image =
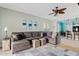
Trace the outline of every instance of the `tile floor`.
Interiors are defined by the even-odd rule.
[[[67,52],[64,51],[65,49],[59,47],[55,47],[55,46],[51,44],[47,44],[45,45],[37,48],[33,48],[26,50],[21,51],[14,54],[12,54],[9,52],[5,52],[5,53],[0,50],[0,55],[3,56],[78,56],[79,55],[78,52],[69,51]]]

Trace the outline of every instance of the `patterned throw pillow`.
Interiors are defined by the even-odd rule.
[[[15,35],[16,34],[12,34],[13,41],[18,41],[17,34]]]

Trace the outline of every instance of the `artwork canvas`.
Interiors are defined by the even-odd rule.
[[[22,24],[23,28],[27,28],[27,21],[25,20],[23,20]]]
[[[35,21],[27,20],[29,21],[23,20],[23,24],[22,22],[23,27],[24,27],[30,30],[34,28],[36,29],[37,27],[37,22]]]

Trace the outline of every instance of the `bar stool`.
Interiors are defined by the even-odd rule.
[[[74,40],[79,40],[79,32],[74,32]]]
[[[72,35],[71,31],[67,31],[66,34],[67,39],[72,39]]]

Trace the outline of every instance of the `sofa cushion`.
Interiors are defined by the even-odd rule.
[[[28,40],[24,39],[22,40],[21,40],[13,42],[13,45],[22,44],[26,42],[28,43],[26,44],[30,43]]]
[[[12,33],[12,35],[13,41],[17,41],[25,38],[25,37],[24,33],[20,32],[16,33],[18,32],[14,33]]]
[[[24,39],[22,38],[24,37],[20,34],[15,35],[17,36],[18,40]]]
[[[35,37],[40,36],[42,35],[38,32],[32,32],[32,36]]]
[[[27,38],[32,37],[32,33],[30,32],[24,32],[25,37]]]
[[[43,32],[43,37],[46,37],[47,36],[47,32]]]
[[[17,35],[13,34],[12,35],[13,41],[18,41]]]
[[[26,38],[23,32],[19,33],[18,33],[17,37],[18,35],[18,39],[22,39]]]
[[[47,35],[47,36],[51,38],[52,36],[52,32],[48,32]]]

